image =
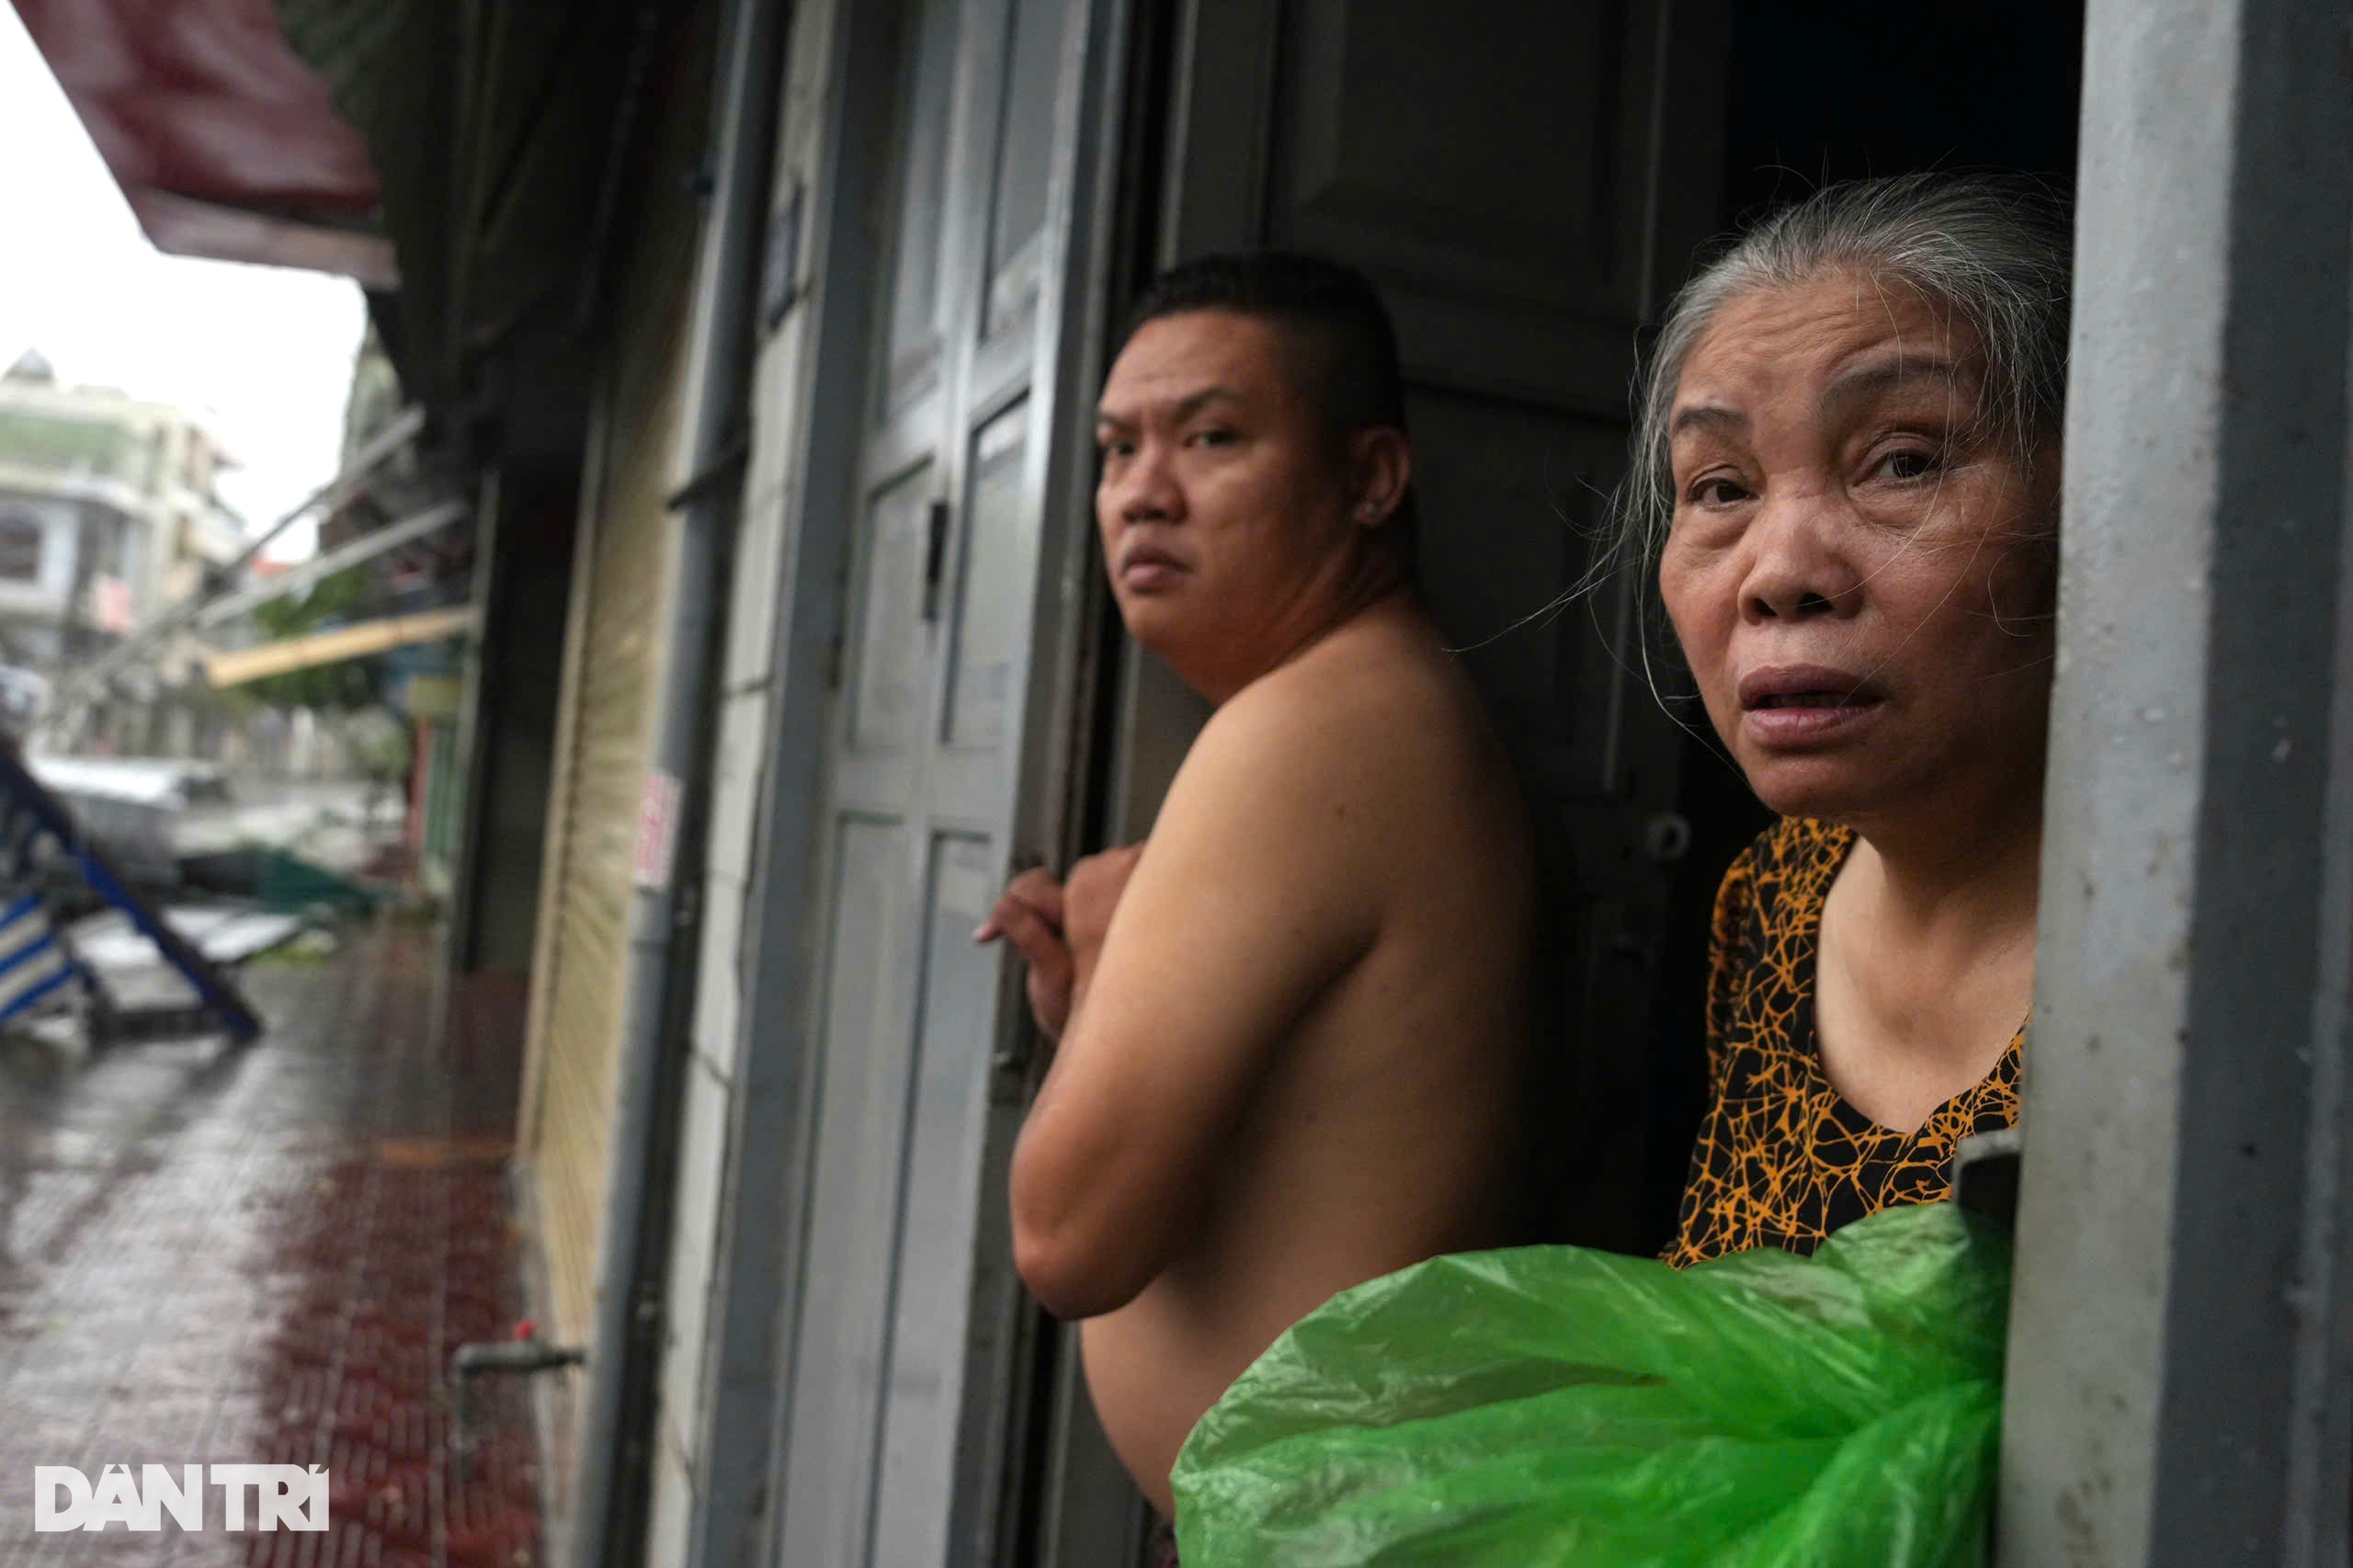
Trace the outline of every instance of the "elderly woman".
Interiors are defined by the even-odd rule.
[[[1957,1141],[2015,1121],[2020,1051],[2032,984],[2069,278],[2065,214],[2037,192],[1997,182],[1919,176],[1835,187],[1758,224],[1681,291],[1658,339],[1639,418],[1620,543],[1650,564],[1710,721],[1758,798],[1782,818],[1731,867],[1716,902],[1708,1025],[1711,1096],[1667,1260],[1680,1266],[1756,1246],[1809,1254],[1830,1231],[1886,1206],[1944,1199]]]

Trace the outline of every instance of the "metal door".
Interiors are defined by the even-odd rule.
[[[994,1062],[1010,1011],[1002,957],[971,941],[1017,858],[1017,835],[1035,846],[1066,697],[1057,648],[1078,599],[1065,588],[1072,539],[1043,521],[1068,514],[1070,441],[1052,437],[1077,379],[1090,223],[1080,222],[1097,115],[1108,110],[1088,62],[1097,40],[1089,0],[904,0],[897,39],[895,133],[881,219],[876,320],[864,391],[871,408],[861,450],[818,833],[816,984],[810,998],[816,1118],[777,1477],[778,1560],[790,1568],[918,1567],[974,1560],[994,1527],[1006,1250],[993,1214],[1004,1199],[984,1173],[1001,1164],[1010,1121]]]

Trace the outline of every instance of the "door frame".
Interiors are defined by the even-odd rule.
[[[864,217],[888,188],[891,115],[897,89],[898,19],[893,7],[837,0],[797,7],[789,71],[795,83],[811,78],[836,85],[835,114],[822,130],[807,184],[788,158],[779,157],[779,210],[805,214],[806,241],[787,222],[780,235],[803,254],[768,259],[787,278],[807,336],[790,376],[797,418],[782,439],[790,473],[777,562],[768,752],[755,821],[754,862],[745,897],[736,1079],[729,1119],[729,1161],[713,1240],[713,1268],[689,1562],[711,1567],[774,1557],[778,1516],[770,1505],[805,1221],[805,1190],[816,1130],[804,999],[818,940],[810,892],[820,853],[816,814],[824,786],[823,746],[790,741],[826,733],[858,501],[877,283]],[[770,335],[785,326],[789,314],[763,324]]]

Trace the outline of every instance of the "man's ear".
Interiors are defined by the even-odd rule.
[[[1410,445],[1404,432],[1393,426],[1375,426],[1358,430],[1349,437],[1351,507],[1351,522],[1368,529],[1381,527],[1399,507],[1413,476]]]

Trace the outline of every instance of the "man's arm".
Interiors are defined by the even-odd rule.
[[[1011,1186],[1017,1267],[1040,1300],[1061,1317],[1088,1317],[1126,1304],[1165,1267],[1193,1227],[1230,1132],[1279,1044],[1312,1001],[1369,948],[1379,926],[1377,758],[1368,756],[1365,724],[1280,687],[1258,687],[1228,703],[1206,727],[1173,785],[1096,956],[1075,950],[1083,994],[1015,1152]]]

